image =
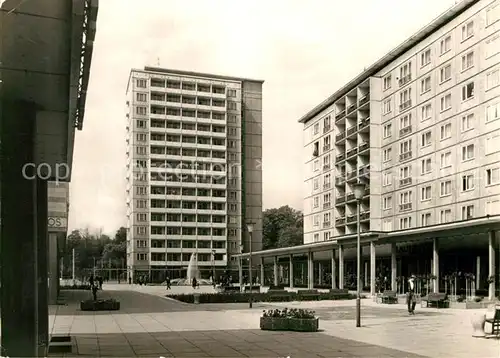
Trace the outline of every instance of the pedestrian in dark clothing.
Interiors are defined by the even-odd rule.
[[[94,285],[94,281],[95,282],[94,280],[94,276],[92,275],[90,275],[89,280],[89,281],[90,286],[91,290]]]
[[[103,282],[103,277],[100,276],[98,277],[99,289],[102,290]]]
[[[196,289],[197,285],[197,281],[196,278],[193,278],[192,281],[192,285],[193,289]]]
[[[130,275],[128,278],[128,282],[130,286],[132,283],[132,279]]]
[[[171,281],[169,277],[167,277],[166,280],[167,290],[170,290],[171,288]]]
[[[415,276],[413,275],[412,274],[408,282],[407,304],[409,314],[414,316],[415,312],[416,303],[415,290]]]

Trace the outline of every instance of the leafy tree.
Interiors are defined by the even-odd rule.
[[[102,254],[102,258],[106,264],[117,268],[121,267],[125,265],[126,255],[126,228],[121,227],[117,231],[113,240],[104,247]]]
[[[263,212],[263,250],[299,245],[303,243],[303,215],[301,211],[293,209],[287,205],[279,208],[268,209]]]

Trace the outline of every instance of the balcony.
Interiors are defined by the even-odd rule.
[[[370,98],[369,94],[366,94],[366,95],[360,98],[359,101],[359,106],[361,106],[368,102],[370,99]]]
[[[346,113],[349,114],[357,108],[357,104],[355,103],[353,104],[351,104],[347,109]]]
[[[331,202],[325,202],[323,205],[323,209],[327,209],[331,207]]]
[[[402,137],[411,133],[412,133],[412,126],[410,125],[405,127],[401,129],[400,128],[399,135],[401,137]]]
[[[345,110],[344,110],[340,112],[335,116],[335,120],[336,122],[341,120],[344,116],[345,118],[345,114],[346,114]]]
[[[364,142],[360,144],[358,148],[358,153],[360,153],[364,151],[369,149],[369,142]]]
[[[335,226],[341,226],[345,225],[346,219],[345,217],[340,217],[335,220]]]
[[[400,112],[404,111],[409,108],[411,107],[412,101],[410,100],[405,101],[404,103],[400,104],[399,109]]]
[[[412,152],[410,151],[408,152],[407,152],[400,154],[400,162],[403,161],[408,160],[412,158]]]
[[[357,221],[357,215],[349,215],[347,218],[347,223],[353,223]]]
[[[354,182],[357,178],[357,170],[354,170],[347,173],[347,181],[350,182],[354,180]]]
[[[368,186],[365,190],[365,192],[363,198],[368,197],[369,197],[370,193],[370,189]]]
[[[407,211],[412,209],[412,203],[407,203],[403,204],[400,204],[400,211]]]
[[[368,117],[359,122],[358,127],[359,131],[362,131],[368,128],[370,123],[370,118]]]
[[[341,204],[345,202],[346,200],[346,199],[345,195],[338,195],[336,198],[336,204]]]
[[[345,159],[346,157],[346,155],[344,154],[340,154],[336,156],[336,162],[339,162]]]
[[[313,157],[318,157],[319,155],[319,150],[318,149],[314,149],[313,152]]]
[[[335,140],[337,142],[339,142],[343,140],[344,138],[345,140],[346,135],[345,131],[342,132],[336,135]]]
[[[327,228],[331,226],[331,222],[329,221],[327,221],[323,223],[323,228]]]
[[[323,166],[323,170],[325,171],[330,170],[331,167],[330,164],[326,164]]]
[[[335,185],[343,185],[345,182],[345,174],[342,174],[342,176],[337,176],[335,179]]]
[[[355,196],[354,193],[349,193],[348,195],[347,193],[346,200],[347,202],[355,200]]]
[[[331,126],[329,125],[328,125],[324,127],[323,132],[324,133],[326,133],[331,130]]]
[[[329,150],[330,150],[331,146],[330,144],[325,144],[323,147],[323,151],[325,152]]]
[[[368,165],[367,165],[360,167],[358,170],[358,174],[361,178],[362,177],[368,178],[370,173],[370,166]]]
[[[358,150],[358,148],[354,148],[349,150],[348,149],[346,156],[347,158],[357,154]]]
[[[408,74],[399,79],[399,86],[401,87],[405,85],[406,84],[411,81],[412,77],[411,74]]]
[[[323,188],[325,190],[326,190],[330,189],[331,185],[330,183],[324,183]]]
[[[400,179],[400,187],[405,186],[412,184],[412,179],[411,177],[407,177],[407,178]]]
[[[357,132],[357,126],[353,126],[347,129],[347,135],[348,137]]]
[[[367,211],[360,213],[360,221],[366,221],[370,219],[370,211]]]

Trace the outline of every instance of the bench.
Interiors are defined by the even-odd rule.
[[[222,292],[226,293],[233,292],[240,292],[241,290],[242,289],[238,286],[222,286],[221,288]]]
[[[319,300],[320,294],[317,290],[299,290],[297,293],[298,300],[304,301],[309,300]]]
[[[487,323],[491,324],[491,333],[486,333],[487,338],[492,336],[496,336],[496,337],[500,336],[500,306],[496,306],[494,317],[489,319],[485,319],[485,323]]]
[[[437,308],[443,308],[448,307],[449,301],[446,293],[429,293],[427,296],[423,297],[421,301],[427,303],[427,307],[431,307],[435,306]]]
[[[285,302],[292,301],[292,297],[295,297],[295,293],[294,292],[290,292],[283,289],[271,289],[267,291],[268,299],[269,302]]]
[[[387,290],[383,292],[381,296],[381,303],[386,304],[394,304],[398,302],[397,293],[398,292],[394,291]]]

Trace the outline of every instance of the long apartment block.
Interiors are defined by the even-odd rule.
[[[131,275],[151,275],[152,280],[164,278],[159,272],[169,268],[171,277],[183,277],[192,255],[196,255],[200,269],[209,272],[212,268],[237,270],[237,264],[232,256],[250,248],[246,224],[251,221],[254,225],[252,241],[254,251],[261,248],[262,234],[262,81],[158,68],[146,67],[142,70],[131,69],[127,91],[127,260]]]
[[[391,231],[447,223],[500,213],[500,0],[461,1],[374,64],[300,119],[304,126],[305,162],[305,178],[304,221],[305,243],[321,241],[357,232],[357,200],[354,195],[353,183],[366,183],[366,194],[360,201],[360,231]]]

